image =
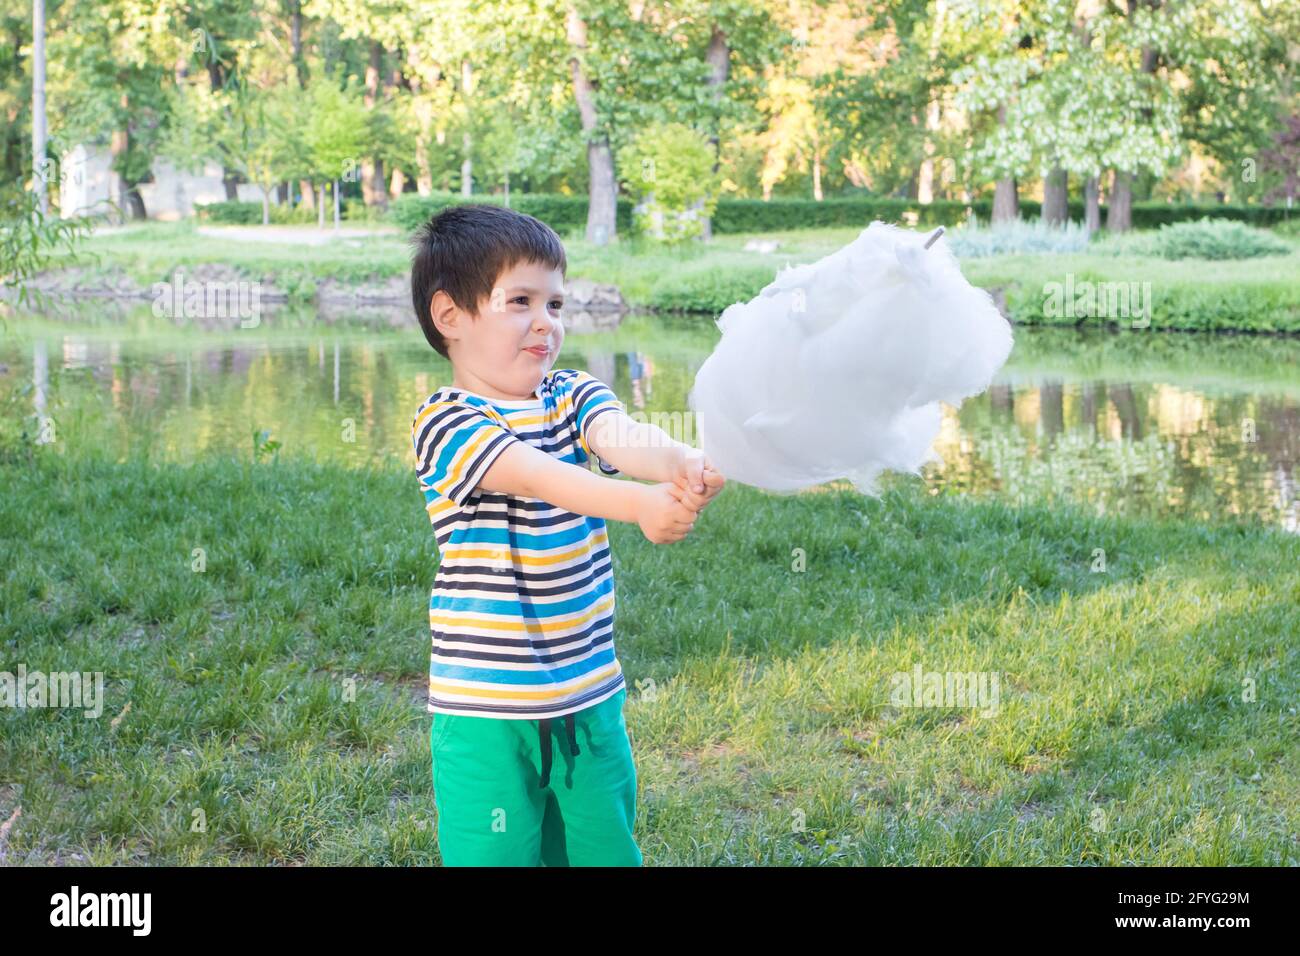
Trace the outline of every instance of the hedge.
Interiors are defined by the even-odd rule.
[[[914,200],[882,197],[833,198],[821,201],[781,197],[766,201],[758,199],[720,199],[711,225],[715,233],[761,232],[830,226],[863,227],[875,219],[891,222],[903,222],[909,213],[915,214],[917,226],[947,225],[953,226],[965,220],[969,210],[986,222],[991,216],[992,200],[976,200],[968,204],[957,200],[939,200],[923,205]],[[1134,202],[1131,214],[1134,228],[1152,228],[1169,223],[1206,217],[1234,219],[1263,227],[1286,219],[1285,208],[1220,204],[1171,204],[1159,202]],[[588,204],[586,197],[539,194],[513,194],[509,206],[546,222],[562,235],[585,228]],[[494,194],[476,195],[467,200],[458,194],[441,193],[428,196],[404,195],[390,205],[390,219],[407,230],[413,229],[447,206],[468,201],[503,204],[503,198]],[[633,201],[620,197],[617,206],[617,229],[625,232],[631,230]],[[1023,218],[1040,216],[1042,203],[1024,199],[1018,205]],[[1068,207],[1071,220],[1083,221],[1083,202],[1070,202]]]
[[[588,211],[587,197],[549,194],[511,194],[509,207],[547,223],[561,236],[585,229]],[[389,219],[408,231],[422,224],[446,207],[467,202],[504,205],[504,197],[494,194],[475,195],[467,199],[455,193],[436,193],[429,196],[403,195],[390,204]],[[616,209],[616,228],[625,233],[630,232],[633,224],[632,216],[633,200],[619,197]]]
[[[262,202],[221,201],[205,204],[195,204],[196,217],[202,220],[221,224],[262,225],[263,211]],[[289,206],[284,204],[271,203],[269,209],[271,224],[315,224],[318,220],[318,212],[314,209],[308,209],[300,205]],[[342,219],[348,219],[353,212],[364,212],[365,208],[361,200],[344,196],[340,211]],[[332,224],[333,216],[332,199],[327,195],[325,221]]]

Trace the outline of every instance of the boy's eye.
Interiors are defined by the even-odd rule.
[[[561,310],[564,303],[560,300],[553,300],[548,303],[548,308],[557,311]],[[526,306],[529,300],[527,295],[523,295],[512,298],[510,303],[518,303]]]

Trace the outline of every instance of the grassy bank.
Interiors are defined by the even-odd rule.
[[[1300,539],[1249,525],[1115,521],[1072,512],[930,497],[901,481],[880,501],[837,490],[786,498],[730,487],[680,546],[652,547],[631,526],[611,525],[618,586],[618,650],[631,685],[627,715],[640,777],[637,834],[649,864],[1292,864],[1300,860],[1300,762],[1295,748]],[[423,689],[428,649],[426,606],[437,555],[411,471],[347,471],[288,458],[258,465],[220,459],[180,468],[84,459],[45,447],[31,463],[0,465],[2,669],[104,671],[106,702],[99,720],[66,710],[0,710],[0,821],[23,807],[5,848],[7,862],[275,863],[437,863]],[[990,717],[964,707],[898,707],[889,700],[892,674],[923,670],[997,673],[1001,702]],[[792,549],[805,549],[806,571],[792,571]],[[205,548],[205,571],[192,571],[193,548]]]
[[[1108,315],[1104,295],[1089,313],[1052,315],[1045,305],[1047,284],[1149,283],[1150,326],[1155,329],[1300,333],[1300,246],[1288,255],[1229,261],[1181,260],[1091,252],[1059,255],[1012,255],[963,261],[963,271],[973,283],[996,293],[1013,322],[1028,324],[1129,325],[1131,317]],[[393,279],[409,269],[409,248],[403,235],[395,231],[367,238],[343,238],[324,246],[286,246],[197,233],[193,223],[133,226],[119,233],[95,237],[85,247],[91,258],[81,265],[88,278],[124,275],[141,287],[208,264],[224,264],[247,278],[264,280],[298,301],[309,302],[323,281],[355,284]],[[778,252],[766,254],[744,250],[745,243],[759,235],[718,235],[704,254],[697,249],[669,250],[632,238],[612,247],[596,247],[579,238],[566,241],[571,277],[615,284],[633,307],[717,314],[730,303],[750,299],[786,264],[813,261],[852,240],[859,229],[827,228],[761,234],[761,238],[780,242]]]

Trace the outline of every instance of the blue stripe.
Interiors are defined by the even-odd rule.
[[[587,418],[590,413],[587,410],[589,406],[596,406],[591,410],[610,404],[616,400],[611,398],[601,390],[597,389],[597,394],[588,397],[579,409],[576,415],[580,430],[583,427]]]
[[[472,420],[456,425],[457,429],[446,442],[444,449],[434,466],[432,473],[425,479],[429,485],[441,484],[449,475],[447,469],[458,452],[476,433],[482,427],[494,428],[499,430],[500,426],[486,419]],[[439,422],[429,440],[435,442],[438,430],[448,427],[447,423]],[[472,468],[474,461],[468,461],[465,466]]]
[[[542,671],[502,670],[442,664],[438,662],[431,662],[430,677],[454,679],[513,686],[553,684],[582,676],[612,663],[615,657],[614,649],[610,646],[583,661],[557,667],[550,667]]]
[[[555,532],[531,533],[504,527],[476,527],[472,525],[465,528],[462,535],[457,538],[457,543],[474,544],[512,544],[522,548],[537,550],[555,550],[586,541],[593,533],[592,525],[585,523],[580,523],[569,529]],[[555,520],[564,520],[562,515]]]
[[[430,597],[430,610],[446,612],[470,612],[495,615],[511,619],[540,619],[561,616],[585,610],[597,603],[599,599],[613,590],[612,576],[607,576],[593,587],[571,599],[553,603],[539,604],[526,608],[518,598],[497,600],[492,599],[461,597],[439,591]]]

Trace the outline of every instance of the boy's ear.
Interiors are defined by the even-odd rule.
[[[447,339],[447,332],[454,332],[459,326],[459,319],[461,311],[449,294],[443,288],[435,291],[430,301],[430,317],[435,327]]]

